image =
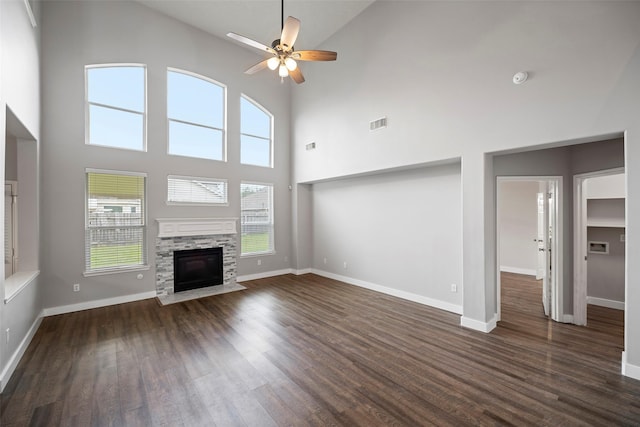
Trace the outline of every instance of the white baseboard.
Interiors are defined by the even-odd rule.
[[[488,333],[495,329],[497,325],[497,315],[495,315],[490,321],[486,322],[479,321],[477,320],[462,316],[460,322],[461,326],[481,332]]]
[[[40,313],[34,322],[16,350],[11,357],[5,367],[0,374],[0,393],[2,393],[5,387],[15,370],[19,362],[23,356],[27,348],[34,336],[43,319],[43,313]]]
[[[368,289],[378,292],[397,297],[418,303],[457,314],[462,314],[462,306],[449,303],[408,292],[375,284],[361,280],[324,271],[323,270],[311,269],[311,273],[343,282]]]
[[[91,301],[69,305],[46,308],[43,311],[43,316],[47,317],[49,316],[79,311],[96,308],[125,303],[147,299],[156,297],[156,290],[142,293],[110,298]]]
[[[626,353],[624,351],[622,352],[621,371],[622,375],[638,380],[640,380],[640,366],[630,364],[627,361]]]
[[[500,266],[500,271],[503,272],[535,276],[537,275],[537,271],[534,269],[528,269],[516,267],[504,266]]]
[[[312,269],[310,268],[305,268],[307,269],[292,270],[293,274],[298,275],[308,274],[312,273]]]
[[[571,314],[564,314],[562,319],[562,323],[573,324],[574,322],[574,316]]]
[[[286,274],[290,274],[294,272],[291,268],[285,269],[272,271],[253,274],[237,276],[236,281],[241,282],[260,279],[265,278],[277,276]]]
[[[625,310],[625,305],[624,301],[620,301],[612,300],[601,298],[587,296],[587,304],[605,307],[620,310]]]

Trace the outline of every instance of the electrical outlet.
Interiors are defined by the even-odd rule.
[[[261,259],[258,259],[257,261],[257,265],[260,266],[262,264]]]
[[[6,331],[6,344],[9,344],[10,338],[10,328],[7,328]]]
[[[455,284],[451,284],[451,292],[453,293],[457,292],[457,285]]]
[[[345,261],[344,260],[343,265],[344,269],[347,269],[347,262]]]
[[[284,256],[284,262],[288,262],[288,256]]]
[[[73,291],[75,292],[79,292],[80,290],[80,284],[77,283],[73,285]]]
[[[326,266],[327,262],[327,260],[326,256],[323,260],[323,262]]]

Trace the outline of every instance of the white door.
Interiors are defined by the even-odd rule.
[[[537,245],[538,254],[537,261],[536,280],[541,280],[545,276],[546,266],[546,259],[544,250],[545,228],[544,222],[545,220],[544,193],[546,192],[546,184],[542,182],[539,183],[541,193],[537,193],[537,235],[535,241]]]
[[[538,253],[539,257],[538,268],[538,274],[542,279],[542,299],[544,314],[553,318],[557,318],[554,308],[551,303],[552,299],[553,280],[555,267],[552,260],[557,259],[553,255],[553,251],[557,220],[556,215],[556,207],[557,199],[556,184],[553,180],[541,184],[542,192],[538,193]]]
[[[5,192],[4,196],[5,208],[4,240],[5,256],[5,279],[15,273],[17,269],[17,246],[16,242],[17,220],[17,182],[11,181],[7,181],[5,184]]]

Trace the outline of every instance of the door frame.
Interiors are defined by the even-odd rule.
[[[626,173],[624,167],[615,168],[573,175],[573,200],[574,212],[573,216],[574,222],[573,238],[574,250],[573,300],[573,323],[583,326],[587,324],[587,201],[586,192],[584,186],[586,179],[592,178]],[[625,228],[627,218],[625,214]]]
[[[556,190],[556,201],[553,211],[556,226],[553,231],[553,235],[551,251],[551,262],[556,268],[552,270],[551,301],[551,319],[558,322],[565,322],[563,299],[563,294],[564,284],[562,256],[564,235],[563,234],[563,176],[497,176],[495,184],[496,204],[496,279],[497,321],[501,321],[501,305],[500,250],[500,225],[501,221],[499,208],[500,204],[500,198],[499,183],[507,181],[521,181],[548,182],[554,182]]]
[[[11,188],[11,196],[12,200],[11,205],[11,220],[12,218],[11,227],[12,227],[11,234],[11,242],[13,253],[10,255],[11,259],[11,264],[12,274],[16,274],[18,267],[18,212],[17,210],[18,182],[13,180],[5,180],[5,187],[8,186]],[[7,255],[5,253],[5,258]]]

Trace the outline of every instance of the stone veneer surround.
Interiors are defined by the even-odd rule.
[[[159,235],[156,239],[156,296],[174,295],[174,278],[173,253],[177,250],[202,249],[206,248],[223,247],[223,285],[236,284],[237,268],[237,235],[235,231],[235,219],[221,220],[185,220],[169,220],[159,219]],[[209,228],[206,235],[192,235],[194,222],[201,231]],[[182,226],[187,227],[186,235],[169,235],[172,234],[181,234],[179,230]],[[223,230],[229,234],[219,234]],[[171,228],[171,232],[166,232],[167,228]],[[230,222],[234,225],[229,226]]]

